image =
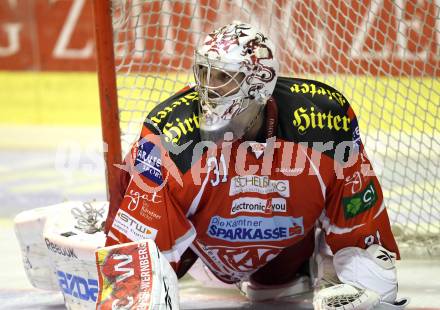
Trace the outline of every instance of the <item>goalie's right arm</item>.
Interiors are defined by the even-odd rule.
[[[123,169],[130,173],[131,177],[119,208],[114,214],[107,236],[106,246],[148,239],[154,240],[159,249],[175,269],[178,270],[181,258],[184,253],[195,238],[196,233],[192,223],[188,220],[171,193],[172,189],[176,187],[171,177],[178,173],[161,142],[160,136],[155,134],[144,125],[139,141],[132,146],[131,156],[127,156],[128,161]]]

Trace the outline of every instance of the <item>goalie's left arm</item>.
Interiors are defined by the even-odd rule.
[[[363,146],[359,138],[358,142],[358,152],[355,152],[345,165],[335,165],[335,173],[332,182],[328,183],[326,194],[326,206],[320,217],[320,221],[325,233],[325,239],[334,254],[333,263],[338,277],[341,282],[351,285],[359,289],[366,289],[378,294],[382,302],[394,304],[397,296],[397,280],[395,260],[401,258],[391,228],[390,222],[383,201],[383,194],[377,178],[374,173]]]
[[[314,298],[314,308],[318,310],[337,309],[358,309],[397,310],[404,309],[410,303],[408,298],[397,299],[397,288],[398,288],[394,253],[388,251],[380,245],[374,244],[369,247],[365,250],[357,247],[348,247],[340,250],[333,256],[333,262],[337,276],[343,284],[333,286],[323,289],[316,294]]]

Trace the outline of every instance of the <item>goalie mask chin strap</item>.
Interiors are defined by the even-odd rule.
[[[265,130],[265,135],[266,139],[268,139],[275,136],[276,134],[276,130],[278,122],[278,108],[274,98],[272,97],[268,99],[268,101],[266,105],[266,109]]]
[[[254,123],[258,123],[256,120],[264,114],[263,124],[256,137],[251,139],[242,138],[240,139],[242,142],[247,140],[251,140],[255,139],[256,142],[261,143],[265,143],[267,139],[271,138],[276,136],[276,132],[278,121],[278,108],[275,99],[272,97],[268,99],[263,111],[262,111],[260,115],[256,117]],[[255,124],[249,127],[252,131],[252,128]]]

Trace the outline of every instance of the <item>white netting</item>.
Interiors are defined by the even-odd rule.
[[[440,157],[440,20],[440,1],[366,0],[215,0],[169,1],[113,0],[113,10],[118,91],[121,125],[126,147],[138,134],[142,120],[152,107],[192,80],[191,66],[194,46],[211,30],[234,20],[239,20],[256,25],[276,43],[283,74],[317,79],[335,87],[347,97],[357,114],[363,140],[383,187],[385,199],[397,238],[402,249],[412,253],[419,251],[418,256],[439,255],[440,215],[440,199],[436,192],[440,189],[439,169]]]

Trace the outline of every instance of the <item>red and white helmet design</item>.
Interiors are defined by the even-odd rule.
[[[272,42],[252,25],[239,22],[235,22],[217,29],[208,35],[203,43],[195,52],[195,58],[194,73],[200,98],[202,129],[217,130],[224,127],[236,116],[244,112],[254,103],[263,106],[273,93],[277,78],[279,66],[278,62],[274,57],[275,48]],[[253,124],[254,120],[262,108],[249,110],[248,124],[242,129],[235,127],[233,131],[236,137],[240,137]]]

